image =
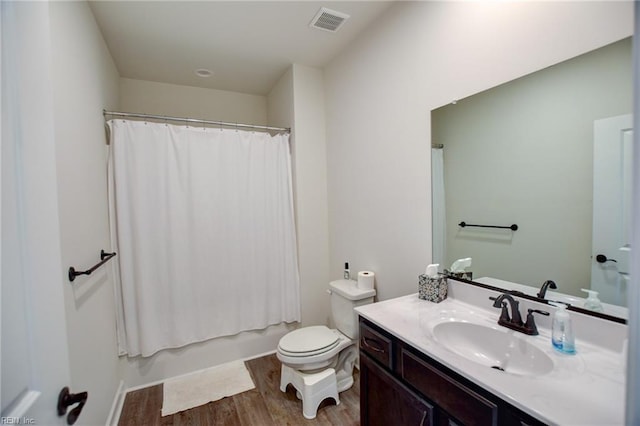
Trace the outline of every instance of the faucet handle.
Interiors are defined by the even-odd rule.
[[[513,323],[522,327],[523,323],[519,309],[519,303],[521,303],[517,300],[513,300],[512,305],[512,323]]]
[[[528,315],[532,314],[533,313],[537,313],[545,316],[549,316],[550,315],[549,312],[536,309],[528,309]]]
[[[533,313],[537,313],[545,316],[549,316],[549,312],[535,309],[528,309],[528,312],[525,325],[524,326],[527,331],[527,334],[533,335],[537,335],[539,334],[534,320]]]
[[[489,299],[494,301],[493,307],[500,308],[501,308],[501,314],[499,320],[499,322],[509,322],[512,320],[511,319],[508,312],[507,303],[504,301],[501,302],[497,300],[499,298],[493,297],[489,297]]]

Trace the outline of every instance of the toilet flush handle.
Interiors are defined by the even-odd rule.
[[[326,290],[327,294],[332,294],[332,291],[329,289]]]

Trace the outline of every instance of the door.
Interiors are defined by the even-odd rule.
[[[631,115],[624,115],[594,121],[594,154],[593,213],[591,289],[598,291],[603,302],[624,306],[627,306],[627,285],[629,269],[629,247],[632,194],[631,190],[632,174],[632,150],[633,136]]]
[[[49,14],[47,2],[4,2],[0,3],[1,81],[1,143],[0,147],[1,223],[2,244],[0,250],[1,289],[0,392],[2,424],[66,424],[66,418],[58,416],[56,408],[59,392],[70,380],[63,293],[64,273],[61,265],[56,176],[49,34]]]

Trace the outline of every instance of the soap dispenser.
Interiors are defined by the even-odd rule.
[[[592,311],[599,312],[605,312],[601,302],[598,297],[598,292],[596,291],[585,289],[580,289],[583,291],[588,293],[588,296],[584,304],[584,308]]]
[[[552,320],[552,346],[560,352],[567,354],[575,354],[575,338],[571,318],[566,309],[568,305],[558,302],[548,302],[557,308]]]

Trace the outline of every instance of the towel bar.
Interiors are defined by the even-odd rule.
[[[76,271],[74,267],[70,267],[68,271],[68,276],[70,281],[73,282],[77,276],[82,275],[89,275],[116,255],[115,251],[112,253],[107,253],[101,249],[100,256],[101,261],[88,270],[82,271]]]
[[[507,229],[511,229],[512,231],[516,231],[518,230],[518,226],[517,224],[513,224],[509,226],[502,226],[486,225],[468,224],[464,221],[457,224],[461,227],[479,227],[490,228]]]

